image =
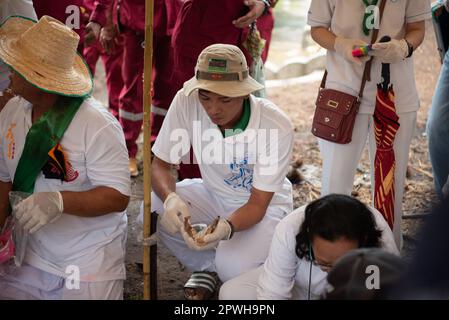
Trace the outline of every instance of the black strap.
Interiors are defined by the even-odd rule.
[[[371,69],[373,58],[372,56],[371,59],[367,62],[365,64],[361,85],[358,96],[360,101],[362,99],[365,86],[367,81],[371,81]],[[380,26],[382,19],[387,0],[382,0],[380,6],[379,27],[379,29],[374,29],[372,36],[371,42],[372,44],[376,42],[379,32]],[[326,69],[320,85],[320,88],[325,88],[325,85],[328,73]]]

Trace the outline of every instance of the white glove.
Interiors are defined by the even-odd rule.
[[[173,234],[178,233],[183,225],[184,218],[190,217],[190,213],[186,204],[175,192],[171,192],[167,197],[164,202],[163,206],[165,211],[160,220],[161,225],[168,231]]]
[[[395,63],[400,61],[406,58],[409,51],[407,43],[405,39],[399,40],[394,39],[390,41],[383,43],[376,43],[372,45],[372,49],[369,54],[372,56],[378,57],[382,63]]]
[[[217,247],[219,242],[223,240],[228,240],[232,237],[233,229],[230,224],[226,219],[221,218],[218,223],[213,233],[203,236],[205,237],[200,238],[205,242],[204,243],[200,243],[196,241],[185,232],[183,227],[181,230],[182,235],[188,247],[193,250],[201,251],[213,249]]]
[[[38,192],[40,193],[35,193],[26,199],[20,202],[14,209],[16,217],[25,230],[32,234],[37,231],[45,225],[49,223],[52,223],[59,219],[62,214],[64,209],[62,196],[60,192]]]
[[[334,50],[342,56],[348,61],[356,64],[360,66],[364,63],[371,59],[369,56],[359,57],[353,57],[352,52],[355,48],[368,45],[365,41],[358,39],[349,39],[338,37],[336,37],[334,46]]]

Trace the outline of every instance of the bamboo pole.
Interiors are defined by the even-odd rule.
[[[151,227],[152,223],[151,218],[151,150],[151,107],[152,95],[151,91],[152,71],[153,28],[154,6],[154,0],[145,0],[145,38],[144,61],[144,77],[143,92],[144,130],[143,169],[144,208],[144,217],[143,238],[146,239],[150,237],[151,233]],[[149,300],[156,297],[152,297],[153,290],[151,285],[155,279],[151,279],[155,272],[152,272],[155,267],[151,262],[151,255],[150,250],[155,250],[155,247],[144,243],[143,250],[144,295],[144,300]]]

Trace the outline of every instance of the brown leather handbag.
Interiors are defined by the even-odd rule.
[[[359,109],[362,99],[366,81],[370,81],[372,57],[365,65],[362,81],[358,96],[354,96],[337,90],[325,88],[326,79],[328,74],[326,70],[321,83],[318,96],[316,102],[316,107],[313,120],[312,129],[312,134],[320,138],[339,144],[347,144],[351,142],[355,119]],[[382,0],[380,7],[380,21],[381,21],[386,2],[386,0]],[[375,43],[379,32],[378,28],[374,30],[371,41],[371,43]]]

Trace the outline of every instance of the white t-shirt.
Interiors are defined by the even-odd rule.
[[[312,27],[321,27],[330,28],[331,32],[338,36],[346,38],[361,39],[370,44],[372,33],[368,37],[363,33],[362,24],[365,8],[363,1],[359,0],[312,0],[308,15],[308,24]],[[430,0],[387,0],[377,41],[387,34],[393,39],[401,39],[405,37],[406,24],[425,20],[431,17]],[[390,81],[394,87],[396,102],[396,109],[397,113],[409,112],[418,110],[420,104],[415,82],[414,73],[413,57],[390,65],[391,77]],[[326,88],[336,89],[354,95],[358,95],[364,67],[349,62],[339,54],[334,51],[328,51],[326,66],[328,73]],[[374,58],[371,73],[371,81],[366,84],[363,98],[359,113],[373,114],[374,110],[377,84],[381,82],[381,62],[378,58]]]
[[[0,0],[0,25],[10,16],[17,15],[37,20],[37,17],[31,0]],[[5,64],[0,60],[0,95],[3,90],[8,87],[9,83],[9,70]]]
[[[294,211],[286,217],[277,225],[268,257],[264,265],[262,274],[259,279],[257,294],[257,299],[265,300],[308,299],[308,295],[310,268],[311,262],[305,259],[300,259],[296,254],[296,237],[304,220],[305,216],[304,210],[306,206],[302,206]],[[382,231],[382,247],[388,252],[398,255],[400,255],[395,243],[393,234],[387,223],[380,213],[376,209],[370,208],[373,213],[378,229]],[[312,273],[310,285],[311,295],[311,299],[318,299],[325,291],[327,284],[327,273],[323,271],[317,266],[312,264]]]
[[[64,277],[68,266],[72,265],[80,268],[81,281],[102,281],[118,279],[125,279],[125,266],[124,266],[127,219],[125,212],[117,212],[98,217],[87,218],[64,214],[57,221],[46,225],[35,233],[30,235],[25,260],[28,264],[45,271]],[[128,167],[128,156],[123,131],[117,120],[95,100],[90,98],[83,103],[70,124],[60,142],[63,150],[67,155],[70,167],[67,181],[45,177],[41,171],[35,183],[35,192],[52,191],[87,191],[100,186],[112,187],[124,195],[130,196],[130,179]],[[32,105],[23,98],[15,97],[8,102],[0,114],[0,180],[4,182],[12,181],[21,155],[23,151],[26,135],[31,126]]]
[[[287,116],[270,101],[250,96],[251,115],[246,129],[242,132],[224,139],[219,127],[213,123],[203,108],[198,96],[198,91],[193,92],[188,98],[181,89],[174,98],[152,150],[157,157],[168,163],[177,164],[182,160],[189,151],[191,143],[205,184],[213,193],[231,203],[244,204],[248,201],[252,187],[263,191],[275,193],[270,204],[281,206],[286,213],[290,213],[292,206],[292,191],[291,184],[286,177],[291,158],[293,139],[293,127]]]

